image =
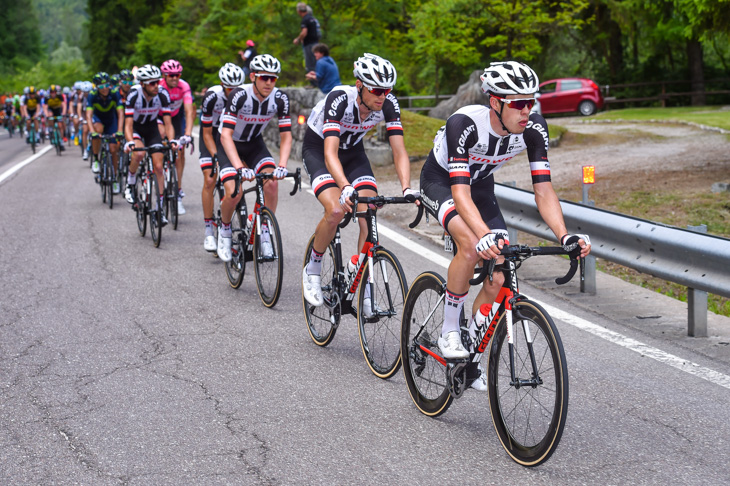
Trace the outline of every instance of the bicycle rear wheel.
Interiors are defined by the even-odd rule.
[[[421,412],[432,417],[440,416],[448,409],[453,400],[447,385],[445,364],[440,362],[441,357],[437,342],[441,332],[444,318],[443,295],[445,291],[445,280],[439,274],[432,272],[424,272],[418,276],[410,286],[404,305],[401,336],[401,353],[407,388],[414,403]]]
[[[245,255],[246,235],[240,208],[241,207],[237,207],[232,216],[231,224],[232,236],[232,243],[231,247],[232,253],[232,257],[231,261],[225,263],[226,274],[231,287],[237,289],[241,286],[245,273],[246,260]],[[217,221],[220,222],[219,210],[218,191],[215,190],[216,204],[215,209],[218,219]]]
[[[278,301],[282,287],[283,265],[282,243],[278,223],[274,215],[269,209],[264,207],[258,215],[261,227],[261,235],[256,234],[254,245],[254,267],[259,295],[264,305],[269,308],[273,307]],[[268,251],[263,240],[265,230],[269,236],[270,249]]]
[[[341,315],[341,306],[339,294],[337,288],[337,273],[334,246],[330,243],[323,255],[321,271],[321,285],[324,301],[323,305],[316,307],[307,302],[302,293],[302,299],[305,316],[310,336],[315,343],[320,346],[327,346],[334,338]],[[304,267],[309,261],[314,241],[314,234],[310,239],[305,250]]]
[[[156,174],[152,174],[150,178],[150,193],[148,197],[148,201],[150,210],[150,231],[154,245],[156,248],[160,246],[161,241],[162,219],[163,209],[160,204],[160,199]]]
[[[501,317],[489,352],[488,383],[490,407],[494,426],[500,441],[511,458],[523,466],[536,466],[547,460],[557,448],[565,425],[569,397],[568,374],[563,346],[556,327],[549,315],[539,305],[527,300],[522,300],[514,305],[514,336],[513,355],[516,380],[525,380],[517,386],[511,383],[510,360],[510,350],[506,337],[507,333],[506,316]],[[538,385],[523,382],[539,378]],[[537,370],[537,378],[533,372],[533,359]]]
[[[167,195],[169,207],[169,218],[171,225],[172,223],[173,230],[177,230],[178,224],[178,201],[179,185],[177,172],[175,164],[170,164],[170,184],[167,190],[168,194]]]
[[[103,180],[106,187],[109,207],[111,209],[113,209],[113,181],[114,183],[113,164],[110,152],[105,152],[104,164],[105,166],[105,171]]]
[[[358,294],[358,326],[361,346],[366,362],[373,373],[380,378],[387,379],[394,375],[401,366],[400,334],[401,321],[407,287],[405,275],[399,262],[393,253],[383,248],[374,253],[372,270],[368,261],[363,271]],[[372,272],[372,289],[368,289],[368,279]],[[369,305],[364,305],[366,297],[370,299]]]
[[[136,199],[134,208],[136,213],[136,219],[140,236],[145,237],[147,226],[147,207],[146,203],[147,195],[145,189],[143,177],[138,174],[134,188],[135,199]]]

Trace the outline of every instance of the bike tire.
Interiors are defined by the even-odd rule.
[[[424,272],[415,279],[408,290],[403,311],[401,338],[401,353],[405,378],[409,393],[416,407],[427,416],[436,417],[447,411],[453,400],[448,388],[445,366],[423,349],[425,348],[440,357],[437,341],[441,333],[444,317],[442,297],[445,291],[445,279],[435,272]],[[426,321],[428,315],[432,316]]]
[[[324,304],[318,307],[313,306],[302,296],[305,318],[310,336],[316,345],[324,347],[328,345],[334,337],[340,320],[341,310],[340,298],[337,287],[337,272],[334,247],[331,242],[324,253],[322,258],[321,283]],[[313,234],[306,247],[304,261],[304,267],[309,261],[314,240]]]
[[[529,467],[536,466],[546,461],[557,448],[563,432],[567,416],[569,392],[568,373],[563,345],[554,322],[543,308],[527,299],[514,304],[514,368],[518,378],[532,378],[533,371],[524,325],[529,328],[535,360],[542,383],[534,387],[529,385],[517,387],[510,385],[511,378],[509,345],[506,338],[507,332],[506,315],[500,319],[489,351],[488,380],[489,398],[492,420],[500,442],[510,457],[519,464]],[[519,375],[528,372],[530,376]]]
[[[170,170],[170,192],[169,196],[170,212],[170,222],[173,226],[173,230],[177,230],[178,226],[178,202],[179,184],[177,171],[175,165],[171,163]]]
[[[272,255],[268,257],[264,255],[263,247],[261,239],[262,235],[256,235],[254,242],[254,269],[259,295],[263,304],[270,309],[277,303],[281,293],[283,272],[283,261],[282,242],[278,222],[270,209],[263,207],[259,214],[261,228],[268,227],[269,237],[272,248]]]
[[[148,199],[150,210],[150,231],[154,245],[157,249],[160,245],[161,241],[162,219],[163,209],[160,205],[159,192],[157,178],[155,174],[152,174],[150,178],[150,194],[148,195]]]
[[[30,132],[29,138],[30,136],[30,142],[33,154],[37,153],[36,152],[36,135],[34,131],[32,129]]]
[[[136,203],[135,207],[137,224],[140,235],[144,237],[146,233],[147,225],[147,196],[142,175],[138,175],[134,188]]]
[[[231,249],[232,253],[232,257],[231,261],[225,263],[226,274],[231,288],[238,289],[241,285],[244,278],[246,266],[245,249],[247,238],[245,231],[244,220],[241,215],[241,210],[237,207],[232,216],[231,222],[232,238]],[[216,201],[216,213],[220,219],[219,201]],[[216,190],[216,198],[218,198],[218,191]]]
[[[214,200],[213,201],[214,236],[216,241],[216,246],[218,239],[218,233],[222,223],[221,218],[220,203],[225,195],[224,190],[222,184],[220,186],[218,182],[214,188],[213,193]],[[218,258],[217,251],[218,250],[211,252],[214,257]],[[245,267],[243,270],[245,271]],[[233,225],[233,219],[232,222]]]
[[[52,136],[52,144],[53,144],[56,151],[57,156],[61,156],[62,155],[61,146],[61,140],[57,129],[54,129],[51,136]]]
[[[113,190],[113,184],[115,179],[113,172],[113,163],[110,152],[105,152],[105,162],[106,170],[104,179],[104,183],[107,188],[108,199],[109,209],[113,209],[113,201],[114,197]]]
[[[408,287],[403,269],[395,255],[389,250],[381,249],[376,251],[373,257],[373,269],[368,262],[365,263],[358,292],[358,326],[361,348],[367,364],[373,374],[382,379],[388,379],[398,371],[401,365],[400,332],[405,298]],[[372,317],[366,317],[363,311],[365,298],[368,293],[368,280],[372,270],[373,285],[370,294],[370,307],[373,312]]]

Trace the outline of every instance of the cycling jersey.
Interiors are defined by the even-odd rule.
[[[253,92],[253,84],[248,84],[237,88],[229,93],[226,108],[222,116],[222,122],[219,127],[220,134],[224,127],[233,129],[233,140],[241,142],[249,142],[261,135],[264,129],[272,118],[277,115],[280,132],[291,132],[291,121],[289,113],[289,103],[288,96],[277,88],[273,88],[268,97],[260,102]]]
[[[145,97],[142,86],[138,85],[133,87],[127,99],[125,110],[125,116],[133,118],[135,125],[145,125],[154,124],[156,129],[157,120],[158,115],[170,115],[170,100],[168,92],[164,88],[160,88],[158,94],[149,100]]]
[[[168,87],[164,77],[160,81],[160,87],[166,89],[169,94],[170,100],[170,113],[171,117],[177,116],[180,111],[180,108],[186,103],[192,103],[193,101],[190,85],[185,81],[179,78],[178,85],[174,88]]]
[[[31,111],[35,111],[39,105],[43,106],[44,102],[43,98],[42,98],[37,95],[35,96],[23,95],[20,99],[21,106],[26,106],[27,109]]]
[[[96,88],[89,93],[87,100],[87,111],[93,111],[93,116],[106,120],[117,119],[117,109],[123,107],[119,93],[111,90],[105,98]]]
[[[49,109],[56,110],[62,108],[66,100],[66,96],[63,94],[58,94],[57,92],[56,96],[49,95],[45,102]]]
[[[337,86],[330,93],[313,108],[308,120],[308,126],[323,139],[329,136],[336,136],[340,137],[339,150],[349,150],[359,143],[368,131],[375,127],[381,121],[385,120],[388,136],[397,135],[404,135],[400,117],[400,111],[397,99],[392,93],[388,94],[383,104],[381,111],[371,111],[366,120],[360,120],[359,105],[357,101],[358,93],[356,86]]]
[[[521,134],[511,134],[503,137],[496,134],[490,125],[490,108],[482,105],[472,105],[461,108],[449,117],[445,126],[440,129],[434,139],[434,148],[428,156],[427,163],[434,162],[449,173],[451,185],[458,184],[469,184],[493,174],[507,162],[526,148],[531,170],[533,184],[550,181],[550,170],[547,154],[549,140],[547,124],[541,115],[534,113],[530,114],[525,131]]]
[[[212,127],[217,130],[221,121],[221,117],[227,103],[227,99],[224,88],[220,85],[212,87],[206,92],[201,105],[201,116],[200,120],[202,127]]]

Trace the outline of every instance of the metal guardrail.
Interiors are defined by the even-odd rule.
[[[699,233],[565,201],[560,201],[567,227],[573,232],[588,234],[591,238],[593,255],[662,279],[695,289],[730,298],[730,239]],[[555,242],[555,237],[538,213],[533,193],[497,184],[494,188],[507,226]],[[697,333],[693,333],[692,310],[690,307],[690,335],[702,335],[701,322]],[[704,330],[706,336],[706,314]]]

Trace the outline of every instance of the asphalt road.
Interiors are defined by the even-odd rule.
[[[199,197],[202,181],[195,156],[191,157],[183,179],[187,211],[177,231],[164,227],[161,248],[155,249],[149,236],[139,237],[131,208],[119,197],[113,210],[104,205],[87,165],[74,149],[59,157],[50,151],[0,184],[0,484],[562,484],[668,484],[701,485],[730,483],[730,423],[728,412],[730,389],[633,351],[556,319],[565,345],[570,372],[570,409],[562,442],[549,462],[530,470],[513,463],[500,446],[491,423],[486,395],[470,390],[437,420],[421,415],[410,401],[402,373],[385,382],[370,374],[361,353],[354,319],[346,317],[330,347],[320,349],[311,342],[303,319],[299,274],[305,244],[322,212],[314,197],[305,191],[289,198],[290,184],[282,183],[277,217],[283,232],[285,277],[282,296],[274,310],[260,303],[251,266],[239,291],[229,288],[221,262],[203,251],[203,221]],[[573,306],[525,279],[521,291],[605,328],[649,341],[650,345],[728,375],[728,363],[658,336],[645,337],[601,314]],[[383,237],[381,242],[398,254],[409,281],[426,268],[446,272],[420,254]],[[29,147],[0,135],[0,174],[30,155]],[[413,242],[438,251],[428,240],[411,235]],[[354,230],[347,228],[350,251]]]

